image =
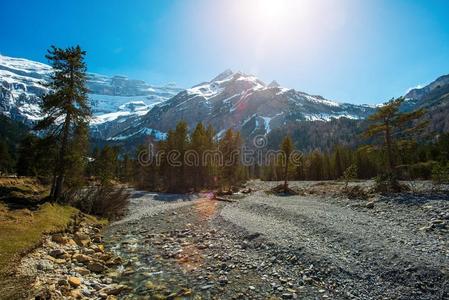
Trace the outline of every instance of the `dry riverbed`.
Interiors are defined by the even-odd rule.
[[[207,194],[189,195],[173,195],[139,192],[133,192],[128,214],[125,218],[112,224],[103,232],[92,226],[82,229],[92,242],[88,245],[63,245],[51,240],[44,243],[45,247],[36,250],[40,258],[33,260],[33,253],[23,260],[23,265],[33,270],[47,259],[51,267],[45,271],[38,271],[38,277],[53,282],[53,287],[61,297],[100,299],[325,299],[446,299],[449,295],[449,224],[449,199],[447,194],[407,194],[391,197],[370,194],[366,199],[349,199],[338,192],[343,186],[339,183],[292,183],[292,187],[303,192],[296,196],[269,195],[264,192],[277,183],[254,181],[248,184],[252,193],[234,197],[235,203],[210,200]],[[49,258],[51,251],[58,247],[65,252],[61,257]],[[98,271],[88,269],[91,262],[97,262],[106,268]],[[78,253],[85,255],[90,259],[83,263],[73,256]],[[69,283],[70,276],[78,278],[81,283]],[[357,183],[367,190],[371,183]],[[109,264],[105,256],[115,262]],[[105,250],[97,249],[104,243]],[[79,268],[87,269],[82,275]]]

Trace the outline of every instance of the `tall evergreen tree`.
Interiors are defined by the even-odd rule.
[[[207,166],[203,160],[204,153],[207,149],[208,140],[206,131],[202,123],[198,123],[196,127],[191,136],[191,145],[190,150],[194,150],[192,152],[196,157],[197,161],[191,161],[195,165],[191,166],[192,182],[192,187],[196,190],[203,187],[207,184],[206,179],[208,177],[207,170]]]
[[[294,149],[293,148],[293,144],[291,138],[287,135],[282,142],[281,147],[282,154],[283,158],[284,174],[283,172],[284,186],[284,192],[286,193],[288,189],[288,176],[290,161],[290,156]]]
[[[54,170],[54,180],[51,192],[51,196],[54,200],[60,198],[63,190],[64,180],[67,172],[68,160],[68,147],[74,134],[74,129],[81,124],[87,123],[90,116],[90,109],[87,96],[86,79],[86,66],[84,59],[86,52],[82,50],[79,46],[71,47],[64,49],[52,46],[45,57],[51,62],[53,69],[49,86],[51,92],[43,98],[41,107],[43,114],[43,119],[37,124],[36,129],[41,130],[49,130],[50,134],[55,135],[58,139],[58,145],[59,149]]]
[[[371,115],[368,119],[375,124],[370,125],[364,133],[365,137],[374,137],[379,135],[383,135],[383,145],[386,151],[386,166],[389,174],[394,171],[396,165],[396,161],[394,153],[394,149],[396,140],[401,138],[405,138],[423,128],[427,125],[427,122],[414,122],[422,116],[426,112],[422,109],[405,113],[400,111],[401,104],[404,102],[404,98],[393,99],[388,102],[379,108],[377,112]]]
[[[8,145],[4,141],[0,140],[0,174],[4,173],[8,173],[11,172],[14,163],[8,149]]]
[[[223,165],[221,168],[221,181],[223,186],[230,189],[238,182],[238,172],[240,164],[240,158],[239,153],[241,142],[240,136],[238,133],[234,133],[232,129],[228,129],[219,143],[219,149],[221,154],[223,158]]]

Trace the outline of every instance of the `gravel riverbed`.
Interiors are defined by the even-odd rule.
[[[169,195],[138,192],[134,193],[127,218],[111,225],[104,235],[107,249],[123,259],[124,263],[117,271],[116,283],[128,287],[118,297],[125,299],[269,299],[326,299],[447,299],[449,295],[449,244],[448,240],[449,204],[447,195],[421,194],[417,195],[405,194],[393,197],[373,195],[367,200],[350,199],[334,193],[335,188],[342,188],[340,183],[292,183],[293,187],[310,191],[297,196],[283,196],[269,195],[263,192],[277,183],[254,181],[247,185],[254,191],[231,203],[211,200],[205,195]],[[357,183],[365,188],[371,183]]]
[[[265,193],[279,182],[250,181],[243,193],[229,197],[231,202],[212,200],[210,194],[165,194],[133,191],[128,211],[124,218],[111,224],[105,229],[80,217],[69,232],[47,235],[40,246],[24,257],[17,269],[17,274],[29,278],[32,285],[28,293],[41,299],[316,299],[449,299],[449,194],[430,192],[423,182],[415,192],[384,196],[369,192],[372,182],[357,182],[350,185],[357,193],[349,199],[347,193],[342,193],[343,182],[291,182],[290,187],[300,193],[291,197]]]

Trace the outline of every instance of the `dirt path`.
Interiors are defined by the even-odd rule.
[[[128,216],[123,220],[112,225],[106,235],[107,244],[109,248],[124,258],[126,262],[116,275],[116,281],[127,285],[131,288],[122,298],[129,299],[144,297],[154,298],[173,297],[212,299],[266,299],[270,297],[289,299],[293,298],[318,299],[324,298],[341,299],[446,299],[449,295],[448,275],[449,257],[447,230],[427,232],[419,229],[418,223],[429,214],[420,207],[411,209],[395,206],[385,208],[380,204],[374,209],[362,209],[315,196],[301,196],[287,197],[269,196],[262,192],[256,192],[234,203],[227,203],[208,200],[204,195],[185,196],[148,193],[135,193]],[[446,205],[438,202],[432,205]]]

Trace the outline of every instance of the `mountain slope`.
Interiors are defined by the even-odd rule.
[[[413,89],[405,95],[406,101],[403,108],[405,110],[411,110],[419,108],[424,108],[427,112],[424,118],[430,122],[428,132],[445,132],[449,131],[449,75],[445,75],[440,77],[425,87],[417,89]]]
[[[174,97],[162,104],[156,106],[138,122],[119,134],[121,136],[134,136],[143,129],[164,132],[174,127],[177,121],[185,120],[191,129],[197,123],[211,124],[217,131],[219,137],[228,127],[245,132],[245,138],[258,134],[267,134],[273,129],[292,123],[304,121],[317,120],[328,121],[335,118],[363,119],[374,111],[373,107],[365,105],[356,105],[331,101],[319,96],[315,96],[302,92],[281,87],[275,81],[267,85],[256,77],[239,72],[234,72],[227,70],[208,82],[202,83],[179,93]]]
[[[150,85],[141,80],[131,80],[122,76],[115,76],[111,77],[92,73],[88,73],[87,85],[90,91],[89,96],[93,114],[92,125],[94,129],[93,132],[98,132],[97,127],[106,128],[119,127],[126,119],[146,114],[154,105],[161,103],[177,94],[181,90],[174,85],[156,86]],[[15,119],[30,123],[40,118],[39,105],[41,98],[48,90],[45,85],[52,71],[51,67],[45,64],[24,59],[0,55],[0,113]]]

